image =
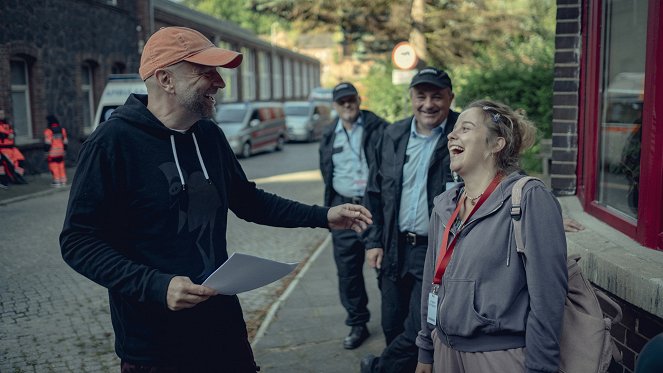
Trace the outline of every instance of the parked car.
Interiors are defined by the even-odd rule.
[[[287,139],[287,131],[282,103],[272,102],[246,102],[244,103],[233,103],[217,105],[215,119],[218,124],[223,131],[236,155],[245,158],[262,151],[282,150]]]
[[[284,103],[284,109],[286,117],[286,122],[288,133],[288,139],[292,141],[305,141],[309,142],[321,139],[323,129],[331,120],[331,113],[332,109],[330,105],[321,102],[309,101],[294,101]]]

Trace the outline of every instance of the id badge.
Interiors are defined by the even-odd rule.
[[[436,324],[437,311],[438,299],[438,295],[435,293],[431,292],[429,293],[428,302],[427,323],[428,323],[435,326]]]

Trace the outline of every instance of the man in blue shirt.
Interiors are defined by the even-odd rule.
[[[320,167],[325,185],[325,206],[334,206],[349,202],[361,204],[363,199],[370,168],[375,165],[375,146],[387,122],[370,111],[360,109],[361,99],[355,87],[351,83],[345,82],[337,85],[333,90],[333,104],[338,116],[324,131],[320,144]],[[334,230],[332,234],[334,249],[334,256],[337,267],[341,302],[347,312],[346,324],[352,329],[343,342],[344,349],[357,349],[369,335],[366,325],[370,317],[367,305],[368,301],[363,274],[365,248],[359,235],[351,230]]]
[[[413,115],[397,122],[385,129],[378,146],[377,166],[369,178],[365,204],[373,214],[374,224],[366,233],[367,260],[369,265],[377,269],[382,299],[382,326],[387,346],[380,357],[369,355],[361,360],[361,372],[413,372],[416,367],[418,351],[414,341],[420,328],[420,315],[422,278],[428,240],[428,225],[434,197],[446,190],[446,182],[452,182],[447,145],[447,135],[453,128],[459,113],[449,110],[454,97],[450,78],[445,72],[433,67],[425,67],[414,76],[410,85],[410,93]]]

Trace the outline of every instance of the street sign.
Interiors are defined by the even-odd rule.
[[[392,51],[392,61],[397,68],[403,70],[409,70],[414,68],[418,62],[418,58],[414,49],[410,43],[405,41],[397,44]]]
[[[405,70],[399,70],[395,69],[393,70],[392,71],[392,84],[396,85],[401,84],[409,84],[414,76],[418,71],[417,69]]]

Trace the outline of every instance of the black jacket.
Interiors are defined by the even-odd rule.
[[[108,289],[117,355],[123,360],[137,364],[198,364],[208,359],[232,366],[252,367],[253,361],[240,305],[236,296],[216,295],[192,308],[174,312],[167,309],[166,298],[169,282],[176,275],[187,276],[195,283],[200,283],[228,258],[226,243],[227,214],[229,209],[244,220],[279,227],[327,227],[327,209],[287,200],[259,189],[248,180],[222,132],[214,122],[204,119],[197,122],[185,133],[168,130],[146,107],[147,95],[133,95],[83,143],[71,191],[60,243],[63,258],[75,270]]]
[[[365,244],[367,249],[374,248],[384,248],[384,256],[382,261],[381,274],[395,279],[399,276],[402,264],[398,259],[402,257],[398,243],[398,216],[400,209],[402,186],[403,169],[411,125],[413,117],[409,117],[391,125],[385,129],[377,148],[377,155],[378,166],[373,169],[367,185],[364,203],[373,215],[373,223],[365,234]],[[450,110],[444,132],[438,142],[432,156],[429,166],[427,184],[428,209],[429,215],[432,211],[434,198],[445,190],[447,182],[452,181],[449,154],[447,147],[447,136],[453,129],[459,114]]]
[[[332,159],[333,151],[333,146],[335,139],[335,131],[338,121],[338,117],[335,117],[333,121],[325,128],[320,142],[319,153],[320,168],[325,186],[324,197],[324,202],[325,206],[331,206],[334,197],[336,193],[333,188],[332,184],[333,176],[333,163]],[[361,110],[360,114],[362,117],[364,129],[362,139],[363,147],[369,170],[375,165],[376,147],[380,137],[384,129],[389,123],[382,118],[367,110]]]

